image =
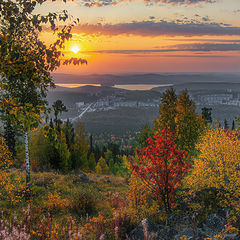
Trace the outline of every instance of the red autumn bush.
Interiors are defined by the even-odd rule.
[[[132,160],[130,162],[133,173],[140,177],[145,184],[146,187],[151,190],[155,198],[159,204],[163,203],[166,212],[170,212],[174,202],[175,190],[181,183],[182,178],[189,168],[191,166],[184,161],[185,152],[177,149],[173,140],[173,135],[166,130],[168,129],[164,129],[152,138],[148,138],[148,146],[140,149],[137,152],[138,161],[135,165]]]

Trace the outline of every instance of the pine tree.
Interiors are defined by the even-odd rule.
[[[159,108],[159,115],[158,119],[155,120],[154,125],[154,132],[164,129],[166,126],[169,131],[174,133],[175,131],[176,123],[175,125],[176,110],[176,106],[177,96],[174,89],[172,88],[170,88],[163,93],[161,100],[161,104]]]
[[[63,131],[65,135],[66,139],[66,143],[68,147],[69,150],[71,150],[73,146],[74,142],[74,129],[73,125],[69,120],[68,118],[67,120],[63,127]]]
[[[64,134],[61,130],[60,135],[60,137],[58,147],[59,157],[59,164],[60,168],[63,172],[67,172],[70,169],[71,165],[70,157],[70,153],[67,146],[66,141],[66,139]]]
[[[96,160],[99,160],[101,156],[101,152],[99,147],[98,144],[95,144],[94,148],[93,149],[94,155]]]
[[[204,124],[202,118],[195,113],[196,108],[195,103],[191,100],[187,90],[184,90],[181,95],[179,95],[177,100],[176,107],[177,112],[176,115],[175,119],[176,127],[176,133],[175,142],[178,148],[179,149],[184,150],[188,153],[192,153],[194,149],[195,144],[199,136]]]
[[[11,122],[9,118],[6,117],[5,121],[4,122],[4,140],[8,148],[12,155],[12,157],[15,157],[16,155],[16,149],[15,151],[16,143],[16,130]]]
[[[233,119],[232,126],[232,130],[236,129],[235,128],[235,121]]]
[[[202,108],[202,117],[205,121],[207,124],[212,124],[212,118],[211,114],[212,108],[209,108],[206,107]]]
[[[87,139],[84,134],[84,125],[79,122],[76,125],[75,129],[74,144],[73,150],[72,157],[73,168],[77,170],[78,169],[89,170],[88,161],[87,155],[89,150],[89,146],[87,142]]]
[[[228,123],[226,119],[224,119],[224,129],[229,129]]]
[[[60,131],[60,126],[62,123],[62,121],[58,118],[59,114],[60,116],[62,112],[66,112],[68,111],[66,107],[61,100],[56,100],[53,104],[52,106],[54,111],[54,115],[55,117],[54,121],[56,125],[57,130]]]
[[[113,155],[112,151],[108,149],[104,154],[104,158],[106,161],[108,165],[110,161],[113,160],[114,162]]]
[[[96,162],[95,157],[93,151],[90,155],[89,160],[89,169],[92,171],[96,171]]]

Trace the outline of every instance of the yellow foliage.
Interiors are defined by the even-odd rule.
[[[21,200],[23,197],[25,193],[25,186],[19,174],[15,174],[10,172],[9,170],[12,164],[11,161],[11,154],[8,149],[4,142],[0,139],[0,190],[1,188],[0,195],[0,199],[4,199],[10,201],[11,203],[15,203]]]
[[[128,206],[127,211],[127,213],[131,218],[133,222],[138,222],[144,218],[148,217],[156,213],[158,209],[158,206],[156,202],[150,202],[148,198],[152,196],[152,194],[148,189],[136,176],[132,175],[131,176],[129,182],[129,189],[127,197]]]
[[[207,133],[202,137],[200,143],[196,147],[199,151],[199,155],[194,161],[192,172],[185,179],[186,186],[191,188],[194,192],[206,188],[214,188],[218,189],[220,193],[221,205],[224,207],[232,207],[239,212],[240,208],[240,204],[239,200],[240,194],[240,141],[237,136],[235,132],[228,131],[220,128],[221,129],[209,129]]]
[[[48,193],[48,199],[47,206],[49,210],[63,210],[68,206],[68,202],[67,199],[62,199],[59,194],[55,192],[56,193]]]
[[[214,236],[213,238],[208,238],[204,240],[223,240],[225,239],[225,235],[228,234],[238,234],[238,229],[234,227],[230,224],[228,223],[222,231]]]
[[[107,164],[105,159],[102,157],[101,157],[98,162],[96,166],[96,173],[99,174],[103,174],[105,175],[110,174],[110,170]]]

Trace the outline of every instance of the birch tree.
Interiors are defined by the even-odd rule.
[[[79,58],[65,59],[63,53],[64,43],[72,37],[71,30],[76,21],[69,25],[64,25],[64,22],[70,17],[66,11],[58,13],[49,13],[45,16],[34,13],[36,6],[43,4],[47,0],[0,0],[0,75],[1,101],[0,106],[3,111],[8,111],[10,115],[11,120],[14,121],[24,134],[26,158],[26,180],[27,186],[30,190],[30,166],[28,144],[28,138],[29,132],[38,126],[41,121],[41,114],[47,113],[46,100],[47,89],[54,86],[53,80],[50,73],[58,68],[62,64],[81,64],[86,63],[86,60]],[[38,37],[44,26],[50,27],[56,35],[56,41],[49,45],[47,45]],[[62,27],[57,25],[62,24]]]

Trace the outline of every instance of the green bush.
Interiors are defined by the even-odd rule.
[[[73,194],[70,206],[72,212],[73,212],[79,216],[93,215],[96,211],[97,207],[97,195],[94,189],[88,188],[84,188],[79,191],[78,191]]]

